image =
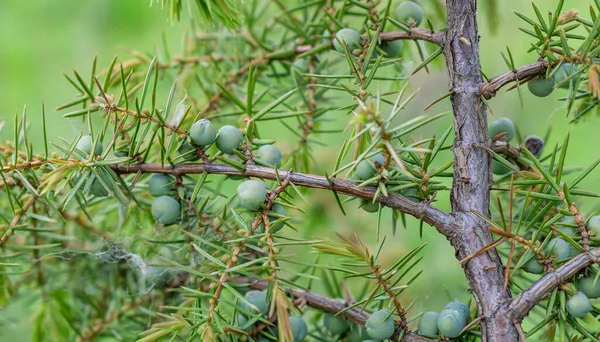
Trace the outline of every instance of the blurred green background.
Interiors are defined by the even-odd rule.
[[[148,0],[40,0],[35,1],[0,1],[0,122],[6,121],[6,125],[0,134],[2,141],[12,139],[11,127],[15,112],[20,112],[26,103],[33,138],[40,132],[40,106],[42,99],[46,103],[50,140],[70,139],[83,129],[80,119],[65,120],[51,110],[73,98],[73,89],[61,75],[75,69],[89,75],[94,54],[98,54],[99,69],[105,68],[115,54],[128,55],[121,47],[151,54],[160,43],[162,33],[166,36],[172,51],[178,51],[183,33],[190,28],[185,19],[172,25],[158,3],[150,8]],[[501,91],[490,103],[495,118],[508,117],[514,121],[523,136],[530,134],[544,136],[550,126],[553,132],[546,146],[552,147],[563,140],[568,131],[572,131],[568,164],[586,166],[600,156],[600,151],[594,147],[599,125],[595,118],[575,126],[569,126],[562,103],[558,101],[561,91],[557,91],[548,98],[536,98],[524,91],[524,103],[522,108],[516,90],[508,93]],[[421,266],[425,271],[403,300],[407,305],[413,297],[418,299],[415,311],[441,309],[448,300],[445,289],[454,297],[467,298],[467,287],[460,269],[446,240],[429,227],[425,227],[422,241],[418,234],[418,223],[410,220],[406,231],[402,229],[393,238],[385,226],[381,234],[389,234],[387,244],[394,247],[384,255],[384,263],[388,264],[423,242],[428,242]],[[508,71],[500,54],[508,45],[518,66],[537,60],[537,55],[525,53],[530,45],[530,38],[516,29],[524,24],[511,10],[533,15],[528,1],[499,1],[498,17],[500,25],[495,34],[490,31],[485,15],[480,15],[482,63],[485,74],[491,76]],[[300,233],[305,236],[332,236],[334,230],[346,233],[355,231],[372,244],[377,216],[361,212],[352,213],[352,218],[344,217],[336,207],[331,195],[312,197],[317,207],[299,227],[306,230]],[[431,75],[421,72],[412,79],[411,88],[420,92],[409,108],[407,117],[420,115],[426,105],[447,92],[447,78],[444,70],[432,70]],[[0,340],[25,341],[28,336],[18,331],[27,325],[13,323],[3,326],[0,336]],[[324,162],[335,159],[337,145],[331,143],[329,147],[315,147],[317,159]],[[450,125],[449,117],[417,133],[423,137],[433,130],[438,134]],[[591,191],[599,191],[600,175],[596,172],[582,184]],[[566,7],[584,11],[593,2],[588,0],[568,0]],[[438,206],[448,210],[447,191],[438,194]],[[429,111],[436,113],[451,109],[446,99]],[[539,5],[544,10],[553,10],[557,1],[542,1]],[[0,315],[4,323],[19,321],[7,309],[8,314]],[[592,208],[597,202],[589,201],[583,204],[584,209]],[[284,133],[273,132],[272,138],[284,139]]]

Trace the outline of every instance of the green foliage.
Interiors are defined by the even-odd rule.
[[[162,7],[168,9],[169,17],[171,21],[180,20],[184,4],[191,6],[195,5],[202,19],[202,23],[206,26],[213,26],[217,20],[221,22],[227,27],[234,29],[240,27],[240,14],[233,1],[227,0],[156,0],[157,3],[160,2]]]
[[[414,26],[442,27],[440,2],[422,2],[430,18],[426,18],[420,5],[406,0],[393,9],[391,1],[239,2],[163,0],[171,20],[179,19],[184,8],[195,9],[181,52],[171,54],[168,40],[151,54],[132,52],[129,57],[115,57],[104,67],[94,58],[90,73],[64,75],[75,96],[56,109],[80,132],[75,139],[48,141],[42,106],[43,145],[33,147],[28,112],[16,114],[11,140],[1,147],[0,233],[3,253],[0,257],[0,304],[3,308],[27,288],[33,293],[31,309],[33,340],[114,339],[147,341],[174,340],[268,341],[272,340],[347,341],[384,340],[397,333],[436,336],[474,341],[481,337],[478,319],[463,332],[472,315],[467,304],[454,300],[439,314],[429,311],[419,317],[420,308],[431,306],[426,299],[410,302],[411,287],[420,282],[422,253],[438,254],[424,243],[413,249],[402,244],[411,232],[423,233],[441,196],[449,197],[451,184],[470,184],[471,179],[453,179],[453,130],[444,121],[450,114],[416,110],[407,75],[432,69],[444,49],[415,39],[411,32],[428,33]],[[505,132],[505,138],[471,147],[490,155],[494,175],[491,213],[477,213],[497,240],[482,249],[497,249],[506,268],[506,286],[516,297],[543,274],[560,268],[582,252],[600,246],[598,217],[580,211],[580,202],[600,197],[581,183],[597,168],[598,160],[582,168],[568,166],[569,136],[556,145],[546,134],[542,140],[505,118],[490,123],[489,139]],[[577,120],[598,107],[600,71],[595,64],[599,50],[597,7],[587,20],[575,12],[563,12],[561,2],[548,17],[533,3],[534,18],[516,13],[529,27],[520,30],[533,39],[530,50],[547,63],[546,73],[515,81],[517,92],[524,81],[536,97],[565,92],[565,108]],[[574,340],[590,337],[598,322],[583,326],[572,318],[600,313],[589,300],[599,298],[596,274],[588,268],[567,279],[582,292],[567,298],[573,287],[564,283],[538,304],[522,323],[528,338],[542,331]],[[334,237],[324,222],[352,220],[363,226],[364,211],[376,214],[377,224],[366,228],[368,238],[342,231]],[[345,303],[340,313],[316,304],[310,295],[322,295],[328,303]],[[343,317],[348,311],[367,317],[366,329]],[[519,77],[510,49],[504,57],[511,77]],[[319,158],[315,152],[324,145],[335,145],[337,154]],[[329,195],[335,208],[320,200]],[[494,9],[494,1],[487,1],[486,10]],[[455,96],[454,89],[439,102]]]

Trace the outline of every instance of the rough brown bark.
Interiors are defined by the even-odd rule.
[[[491,161],[489,153],[475,146],[492,146],[487,131],[487,109],[478,90],[483,82],[479,57],[479,40],[476,14],[477,0],[447,0],[447,21],[445,55],[450,85],[453,92],[451,99],[454,116],[455,139],[453,147],[454,161],[454,182],[451,195],[452,209],[456,219],[457,235],[449,240],[456,250],[456,258],[462,259],[477,252],[492,242],[492,237],[485,222],[473,213],[477,212],[489,217],[491,173],[490,168]],[[468,261],[463,264],[464,271],[482,316],[481,331],[483,341],[518,341],[519,335],[514,323],[506,318],[505,311],[511,300],[510,292],[504,288],[504,270],[503,265],[495,249],[491,250]]]

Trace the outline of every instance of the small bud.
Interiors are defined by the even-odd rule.
[[[556,24],[561,25],[566,24],[566,23],[577,20],[579,11],[575,10],[568,10],[570,11],[563,12],[559,17]]]

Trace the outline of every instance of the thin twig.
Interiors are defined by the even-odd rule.
[[[577,208],[574,202],[569,203],[563,191],[558,191],[558,195],[563,201],[567,205],[568,209],[574,216],[575,223],[577,224],[580,234],[582,238],[582,244],[585,252],[589,252],[590,248],[589,243],[589,239],[590,235],[585,226],[585,221],[582,214]]]
[[[206,324],[210,325],[213,319],[213,315],[216,309],[217,304],[220,298],[223,287],[232,273],[227,271],[236,264],[239,255],[248,241],[247,239],[243,239],[233,251],[224,270],[223,271],[216,284],[216,288],[212,297],[209,301],[209,308],[206,315],[207,319]],[[254,221],[252,225],[251,230],[246,232],[246,236],[250,236],[259,226],[262,219],[262,214],[268,213],[271,209],[275,200],[287,185],[289,185],[290,180],[286,177],[282,183],[275,190],[271,192],[265,204],[265,207],[262,212]],[[292,175],[291,171],[288,175]]]
[[[392,291],[392,287],[389,283],[380,272],[378,265],[371,265],[371,267],[374,272],[375,277],[380,286],[383,287],[384,292],[391,298],[392,298],[395,309],[400,318],[400,323],[399,325],[402,330],[409,333],[407,322],[405,315],[405,311],[402,305],[397,297],[399,295]]]
[[[6,231],[0,239],[0,247],[4,247],[7,241],[12,234],[14,228],[19,222],[23,216],[35,202],[39,196],[37,194],[33,194],[23,205],[20,211],[14,216],[9,225]]]
[[[412,27],[408,33],[402,30],[398,30],[386,32],[381,32],[379,37],[382,41],[405,40],[421,40],[425,41],[441,46],[445,45],[445,39],[444,32],[436,31],[432,31],[427,29]]]

